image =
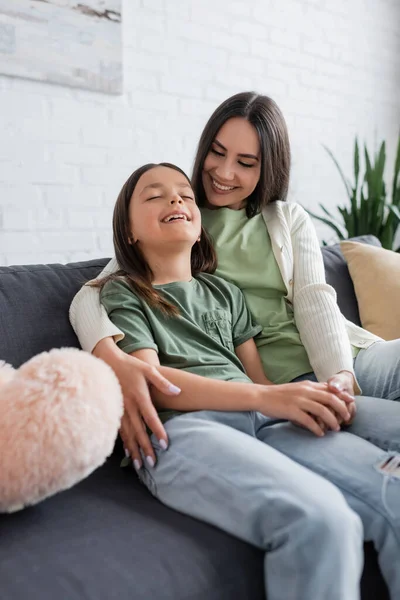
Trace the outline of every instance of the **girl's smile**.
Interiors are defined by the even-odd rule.
[[[190,222],[191,220],[189,216],[185,213],[180,210],[175,210],[162,219],[162,223],[183,223]]]
[[[193,191],[188,180],[180,173],[170,168],[163,166],[157,166],[144,173],[140,178],[132,196],[129,209],[131,236],[134,243],[138,242],[142,250],[158,245],[162,240],[169,244],[187,245],[189,250],[199,237],[201,228],[200,212],[195,200]]]

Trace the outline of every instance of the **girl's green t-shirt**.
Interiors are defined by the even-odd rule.
[[[117,345],[128,354],[143,349],[154,349],[157,353],[161,365],[190,372],[208,378],[228,381],[251,382],[234,350],[259,333],[262,327],[254,323],[241,290],[229,282],[214,275],[202,273],[188,281],[175,282],[154,286],[168,301],[179,309],[179,315],[175,317],[166,315],[156,308],[150,306],[130,288],[128,284],[122,280],[108,281],[100,292],[100,299],[111,320],[126,335]],[[180,413],[174,410],[160,410],[159,415],[163,422]]]
[[[270,380],[277,384],[289,382],[299,376],[313,371],[295,323],[292,307],[285,298],[287,292],[277,263],[273,253],[270,237],[261,213],[249,220],[244,209],[236,210],[222,208],[216,210],[202,209],[202,217],[203,225],[213,238],[218,257],[217,275],[237,285],[243,292],[248,306],[256,322],[261,325],[262,331],[255,339],[266,375]]]

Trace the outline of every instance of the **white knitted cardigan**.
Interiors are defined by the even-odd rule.
[[[336,293],[332,287],[326,283],[323,259],[315,229],[308,215],[299,204],[278,201],[273,203],[263,210],[263,215],[271,240],[273,251],[287,289],[287,299],[293,306],[295,321],[312,367],[319,381],[324,381],[343,369],[354,373],[351,345],[362,349],[382,339],[344,319],[336,303]],[[110,321],[106,312],[99,300],[99,289],[85,286],[75,296],[70,308],[70,321],[83,349],[90,353],[101,339],[112,335],[117,342],[125,335]],[[102,272],[102,276],[118,269],[115,257],[108,264]]]

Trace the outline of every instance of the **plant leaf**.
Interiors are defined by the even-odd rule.
[[[400,171],[400,132],[399,137],[395,161],[393,180],[392,189],[392,205],[400,205],[400,183],[399,179]]]
[[[351,199],[351,189],[352,189],[349,183],[346,179],[342,170],[338,162],[334,156],[330,149],[325,146],[323,146],[324,148],[330,156],[335,164],[338,170],[342,180],[345,186],[348,197]]]
[[[384,171],[386,159],[386,145],[384,141],[383,141],[380,148],[376,161],[376,165],[375,169],[376,173],[376,183],[378,187],[377,191],[379,195],[382,194],[383,190],[382,186],[384,186]]]
[[[359,178],[360,165],[359,158],[359,148],[357,136],[355,140],[354,153],[354,163],[355,183],[355,194],[357,194]]]
[[[333,229],[339,238],[341,240],[347,239],[346,238],[344,234],[343,234],[338,225],[337,225],[333,222],[330,220],[315,214],[309,210],[307,209],[305,210],[314,218],[322,222],[327,225],[332,229]]]
[[[328,210],[328,209],[323,206],[322,203],[319,203],[319,206],[324,213],[330,218],[333,220],[335,220],[335,218]]]
[[[396,206],[393,205],[389,203],[386,203],[386,205],[388,209],[396,218],[397,225],[398,224],[400,223],[400,209]]]

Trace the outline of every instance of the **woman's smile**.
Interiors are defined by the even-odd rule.
[[[222,194],[228,194],[234,190],[239,186],[228,186],[221,183],[211,174],[209,174],[211,180],[211,184],[213,189],[215,193]]]

